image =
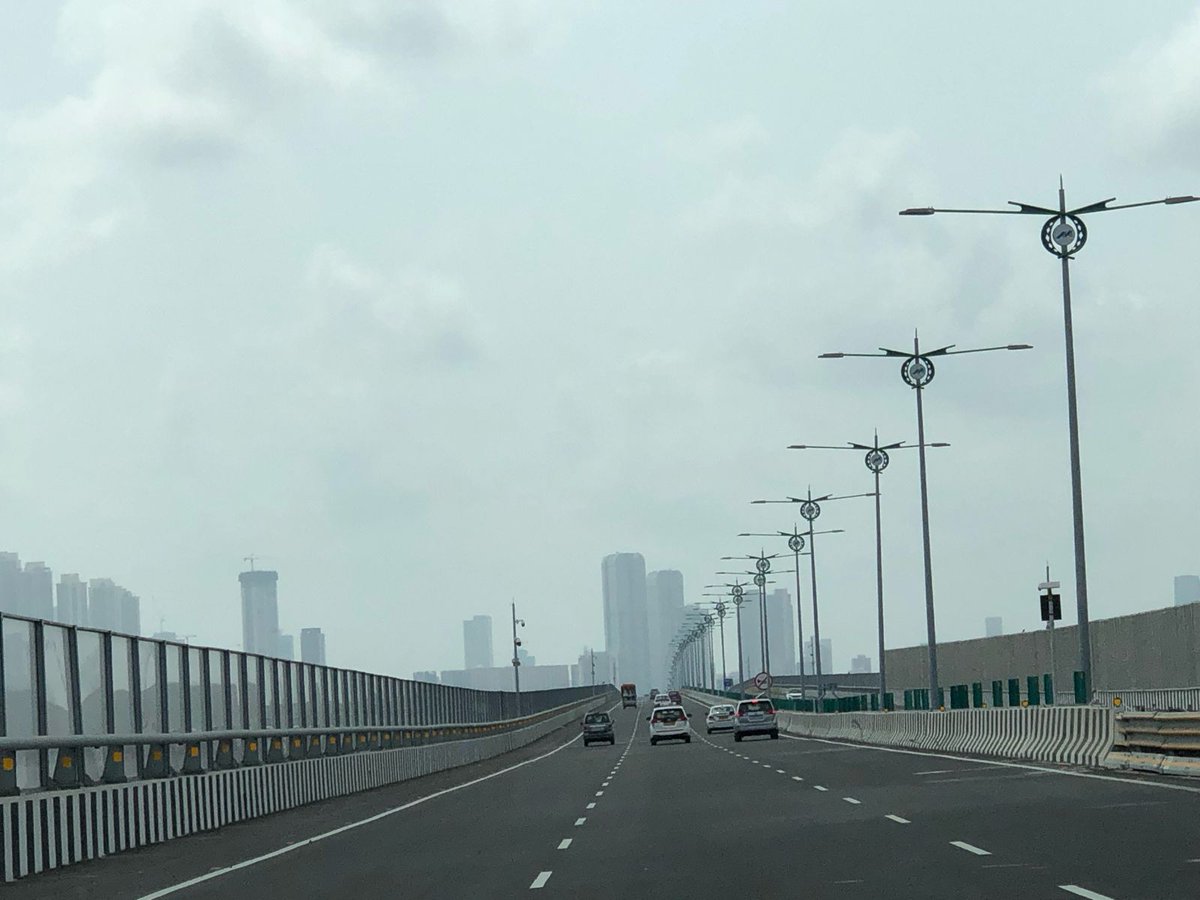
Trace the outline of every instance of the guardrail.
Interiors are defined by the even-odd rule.
[[[1113,749],[1105,763],[1107,767],[1169,774],[1200,775],[1200,713],[1182,712],[1126,712],[1116,715],[1116,734]]]
[[[1200,687],[1189,687],[1169,689],[1143,689],[1096,691],[1094,702],[1100,705],[1116,707],[1133,711],[1177,712],[1200,712]]]
[[[588,696],[594,688],[584,687],[520,693],[479,691],[223,649],[184,644],[3,614],[0,618],[0,746],[0,793],[159,777],[168,772],[227,768],[231,758],[266,759],[276,746],[248,748],[247,741],[337,734],[341,752],[345,736],[361,733],[373,736],[403,730],[472,726],[509,720]],[[86,750],[124,745],[138,752]],[[311,744],[287,751],[310,752]],[[333,751],[326,742],[322,754]],[[169,735],[190,737],[163,740]]]

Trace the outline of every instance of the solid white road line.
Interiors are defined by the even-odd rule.
[[[1013,768],[1079,778],[1122,783],[1146,787],[1200,794],[1200,788],[1178,784],[1063,769],[1050,768],[1033,764],[992,760],[963,756],[953,756],[937,752],[864,744],[854,744],[843,741],[819,738],[802,737],[781,732],[781,737],[791,740],[815,742],[840,746],[848,750],[873,751],[913,755],[944,759],[959,762],[974,762],[984,766]]]
[[[574,823],[576,827],[581,826],[586,822],[586,817],[580,817]]]
[[[820,785],[814,785],[814,789],[818,791],[825,792],[829,791],[827,790],[829,789],[825,787]]]
[[[894,822],[901,824],[911,824],[911,821],[897,815],[892,814],[888,814],[884,817]]]
[[[586,808],[590,810],[595,808],[596,804],[595,802],[589,802],[586,807]]]
[[[990,852],[962,841],[951,841],[950,844],[954,846],[976,855],[983,856],[991,855]]]
[[[553,871],[542,871],[539,874],[530,885],[530,889],[540,889],[544,887],[548,881]]]
[[[1113,900],[1113,898],[1089,890],[1075,885],[1060,885],[1059,888],[1080,897],[1086,898],[1086,900]]]
[[[846,802],[855,805],[860,805],[861,801],[851,797],[843,797],[842,799]]]
[[[153,900],[174,894],[196,885],[301,849],[313,844],[383,819],[440,797],[491,779],[547,758],[559,752],[580,739],[581,734],[577,734],[569,740],[548,752],[505,768],[493,773],[440,790],[368,817],[336,828],[258,856],[250,858],[144,895],[138,900]],[[548,878],[550,873],[542,873]],[[607,711],[615,709],[616,704]]]
[[[957,770],[930,770],[928,771],[916,772],[915,775],[920,776],[934,775],[941,774],[945,774],[950,773]]]
[[[568,849],[572,842],[572,839],[568,838],[563,838],[560,842],[557,848],[559,850],[563,850]]]

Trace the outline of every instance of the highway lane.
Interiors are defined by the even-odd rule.
[[[1080,769],[1005,764],[833,742],[782,737],[777,741],[758,739],[735,743],[730,736],[716,735],[708,740],[749,769],[766,765],[786,771],[813,792],[879,815],[901,818],[902,836],[889,838],[890,847],[906,846],[921,859],[940,865],[949,849],[982,873],[993,873],[1031,893],[1007,893],[999,896],[1083,896],[1164,900],[1200,897],[1200,786],[1184,778],[1132,779]]]

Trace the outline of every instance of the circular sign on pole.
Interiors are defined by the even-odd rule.
[[[872,449],[866,454],[865,461],[867,467],[872,473],[879,474],[889,465],[889,456],[886,451],[879,449]]]
[[[731,593],[736,597],[741,597],[744,593],[744,587],[740,584],[735,584],[732,588]]]
[[[755,566],[756,570],[761,573],[767,573],[770,569],[770,562],[768,558],[764,557],[756,558]]]
[[[797,534],[794,534],[788,537],[788,545],[790,550],[795,553],[802,551],[805,545],[805,541],[803,537]]]
[[[935,369],[933,362],[928,357],[920,356],[914,356],[906,359],[902,365],[901,372],[903,380],[912,387],[916,389],[922,388],[927,385],[934,379]]]
[[[799,510],[801,517],[810,522],[819,517],[821,511],[818,503],[814,501],[806,500],[801,505]]]
[[[756,675],[754,679],[754,684],[757,689],[764,692],[769,691],[773,683],[773,679],[769,673],[763,671]]]
[[[755,575],[753,580],[756,586],[763,587],[766,583],[766,576],[761,573]]]

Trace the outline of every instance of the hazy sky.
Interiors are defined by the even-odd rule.
[[[747,505],[753,497],[869,490],[869,476],[857,454],[788,452],[787,443],[915,439],[914,398],[891,361],[817,361],[818,352],[906,345],[917,326],[931,345],[1031,342],[1035,351],[947,359],[925,397],[929,439],[954,443],[930,461],[939,638],[975,637],[993,613],[1011,630],[1036,625],[1036,586],[1049,559],[1074,619],[1059,264],[1041,248],[1034,217],[899,219],[900,207],[1053,204],[1060,172],[1075,203],[1200,192],[1200,15],[1192,2],[911,4],[202,0],[55,3],[6,0],[0,12],[0,546],[64,571],[111,576],[143,597],[143,621],[227,647],[240,644],[237,573],[250,552],[279,572],[283,627],[324,626],[333,664],[394,673],[462,665],[461,619],[492,613],[500,658],[509,597],[527,620],[526,645],[542,662],[568,662],[585,643],[602,643],[599,559],[616,550],[642,551],[650,568],[681,568],[692,601],[726,553],[756,549],[735,533],[791,526],[790,509]],[[1170,604],[1172,575],[1200,571],[1199,473],[1187,454],[1197,438],[1200,204],[1097,215],[1073,273],[1093,617]],[[847,529],[819,545],[823,628],[839,657],[875,652],[873,519],[869,500],[827,505],[820,525]],[[924,637],[916,458],[896,453],[883,484],[890,646]]]

